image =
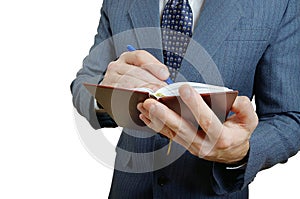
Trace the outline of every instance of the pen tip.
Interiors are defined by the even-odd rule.
[[[168,84],[170,84],[174,83],[171,79],[170,77],[166,80],[164,81]]]

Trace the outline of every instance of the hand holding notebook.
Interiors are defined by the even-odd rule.
[[[186,148],[190,153],[198,157],[211,161],[229,164],[244,165],[247,161],[247,157],[246,155],[249,150],[249,141],[250,137],[258,123],[258,118],[248,97],[243,96],[237,97],[232,106],[230,111],[235,112],[223,122],[218,117],[220,112],[216,114],[212,109],[215,105],[214,99],[211,103],[211,108],[208,105],[204,98],[200,96],[198,92],[189,85],[184,85],[179,88],[180,99],[181,99],[183,103],[192,114],[194,118],[195,124],[185,118],[185,115],[179,115],[163,103],[161,103],[154,99],[148,99],[138,105],[138,110],[141,112],[140,117],[148,127],[162,134]],[[223,99],[215,101],[222,103]],[[216,99],[221,99],[219,95]],[[210,94],[211,97],[216,94]],[[217,103],[218,107],[222,107]]]

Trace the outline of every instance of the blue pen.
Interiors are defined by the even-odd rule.
[[[127,45],[127,50],[130,52],[137,50],[131,45]],[[164,81],[168,84],[170,84],[175,83],[171,80],[170,76],[169,78]]]

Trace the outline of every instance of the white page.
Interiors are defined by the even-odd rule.
[[[161,88],[155,92],[156,96],[158,94],[162,94],[165,96],[179,96],[179,91],[178,91],[181,86],[187,84],[196,89],[196,90],[199,94],[208,93],[212,93],[223,92],[232,91],[232,90],[225,87],[216,86],[207,84],[192,82],[177,82],[172,84],[171,84]]]

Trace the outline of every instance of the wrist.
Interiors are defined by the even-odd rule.
[[[249,149],[247,153],[243,158],[243,159],[240,160],[236,162],[228,164],[226,167],[226,169],[230,170],[239,169],[244,169],[246,168],[249,156]]]

